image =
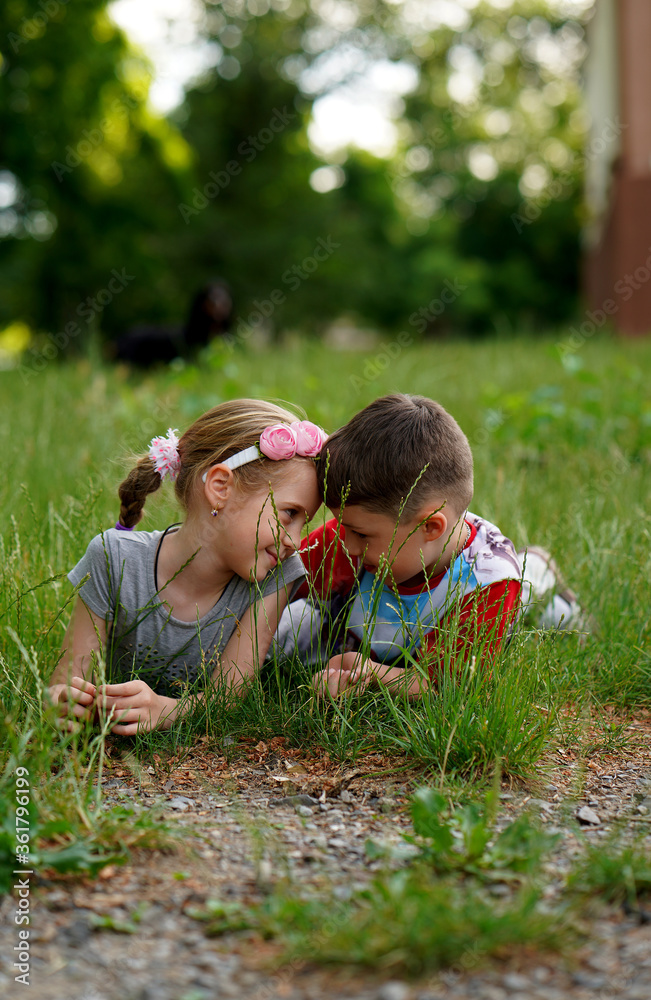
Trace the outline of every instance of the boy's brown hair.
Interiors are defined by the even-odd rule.
[[[456,516],[462,515],[469,505],[473,491],[473,460],[468,440],[455,420],[439,403],[422,396],[396,393],[377,399],[358,413],[344,426],[329,437],[316,463],[319,488],[326,505],[332,508],[361,505],[371,511],[410,521],[432,498],[445,502]]]

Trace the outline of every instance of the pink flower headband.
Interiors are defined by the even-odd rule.
[[[309,421],[295,421],[289,425],[281,423],[271,425],[262,431],[258,444],[245,449],[226,459],[221,463],[232,470],[264,456],[272,460],[287,460],[297,455],[303,457],[316,457],[329,437],[320,427]],[[178,433],[176,429],[169,428],[166,436],[157,436],[152,439],[148,454],[162,481],[167,475],[172,481],[177,478],[181,465],[181,461],[178,449]],[[132,531],[133,527],[127,528],[118,522],[115,526],[117,530]],[[207,470],[202,477],[204,483],[207,478]]]
[[[221,463],[232,470],[264,456],[272,460],[287,460],[297,455],[303,457],[316,457],[320,452],[327,438],[326,432],[312,422],[305,420],[289,424],[277,423],[264,429],[257,444],[245,449],[226,459]],[[167,475],[173,481],[177,478],[181,464],[178,448],[178,430],[169,428],[166,436],[159,436],[152,439],[148,454],[162,481]],[[203,479],[204,483],[208,473],[204,473]]]
[[[281,423],[271,425],[263,430],[260,436],[259,443],[241,451],[219,463],[233,470],[245,464],[263,457],[273,460],[287,460],[296,456],[305,457],[316,457],[320,452],[328,436],[321,428],[309,421],[296,421],[288,425]],[[207,478],[207,470],[202,477],[204,483]]]

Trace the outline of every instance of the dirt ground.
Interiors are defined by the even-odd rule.
[[[651,927],[637,916],[596,906],[590,924],[579,928],[589,936],[580,949],[552,955],[522,950],[482,963],[470,952],[456,967],[414,982],[401,978],[390,968],[367,971],[325,969],[291,957],[278,965],[282,947],[245,931],[211,939],[195,916],[211,899],[226,902],[256,902],[277,880],[290,878],[298,887],[317,890],[329,885],[339,893],[364,886],[382,864],[367,857],[365,840],[396,844],[409,829],[408,795],[424,781],[423,772],[400,759],[371,755],[343,768],[323,754],[298,751],[279,738],[265,742],[243,741],[227,749],[230,759],[201,744],[170,761],[159,759],[149,768],[138,767],[123,755],[124,740],[110,745],[103,780],[106,801],[159,809],[175,831],[176,847],[134,852],[128,865],[108,864],[95,879],[37,872],[30,882],[30,993],[42,1000],[208,1000],[215,997],[285,1000],[559,1000],[651,1000]],[[563,835],[548,867],[550,897],[561,888],[566,873],[584,843],[606,841],[615,823],[648,838],[651,807],[651,727],[646,716],[630,723],[624,750],[598,750],[599,733],[591,753],[569,749],[554,751],[529,783],[503,781],[498,824],[502,826],[524,809],[532,810],[546,827]],[[13,966],[17,936],[15,894],[0,904],[0,995],[12,998],[25,994]],[[593,818],[582,822],[576,814],[587,807]]]

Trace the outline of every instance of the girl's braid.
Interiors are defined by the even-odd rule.
[[[157,490],[161,484],[161,479],[148,455],[139,460],[137,465],[131,470],[118,489],[118,493],[121,503],[119,521],[125,528],[132,528],[141,520],[142,512],[147,496]]]

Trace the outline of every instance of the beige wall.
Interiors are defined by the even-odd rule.
[[[592,124],[586,155],[587,196],[591,214],[586,230],[585,265],[585,290],[587,302],[593,316],[608,312],[619,332],[634,336],[651,334],[651,0],[596,0],[596,10],[588,35],[590,54],[586,67],[586,93]]]
[[[589,213],[589,219],[586,235],[590,245],[596,245],[603,234],[604,218],[607,214],[611,190],[613,165],[621,150],[621,133],[613,136],[612,122],[618,122],[619,114],[618,47],[616,0],[597,0],[595,13],[588,26],[588,54],[584,70],[586,103],[591,121],[586,153],[585,175],[586,197]]]

